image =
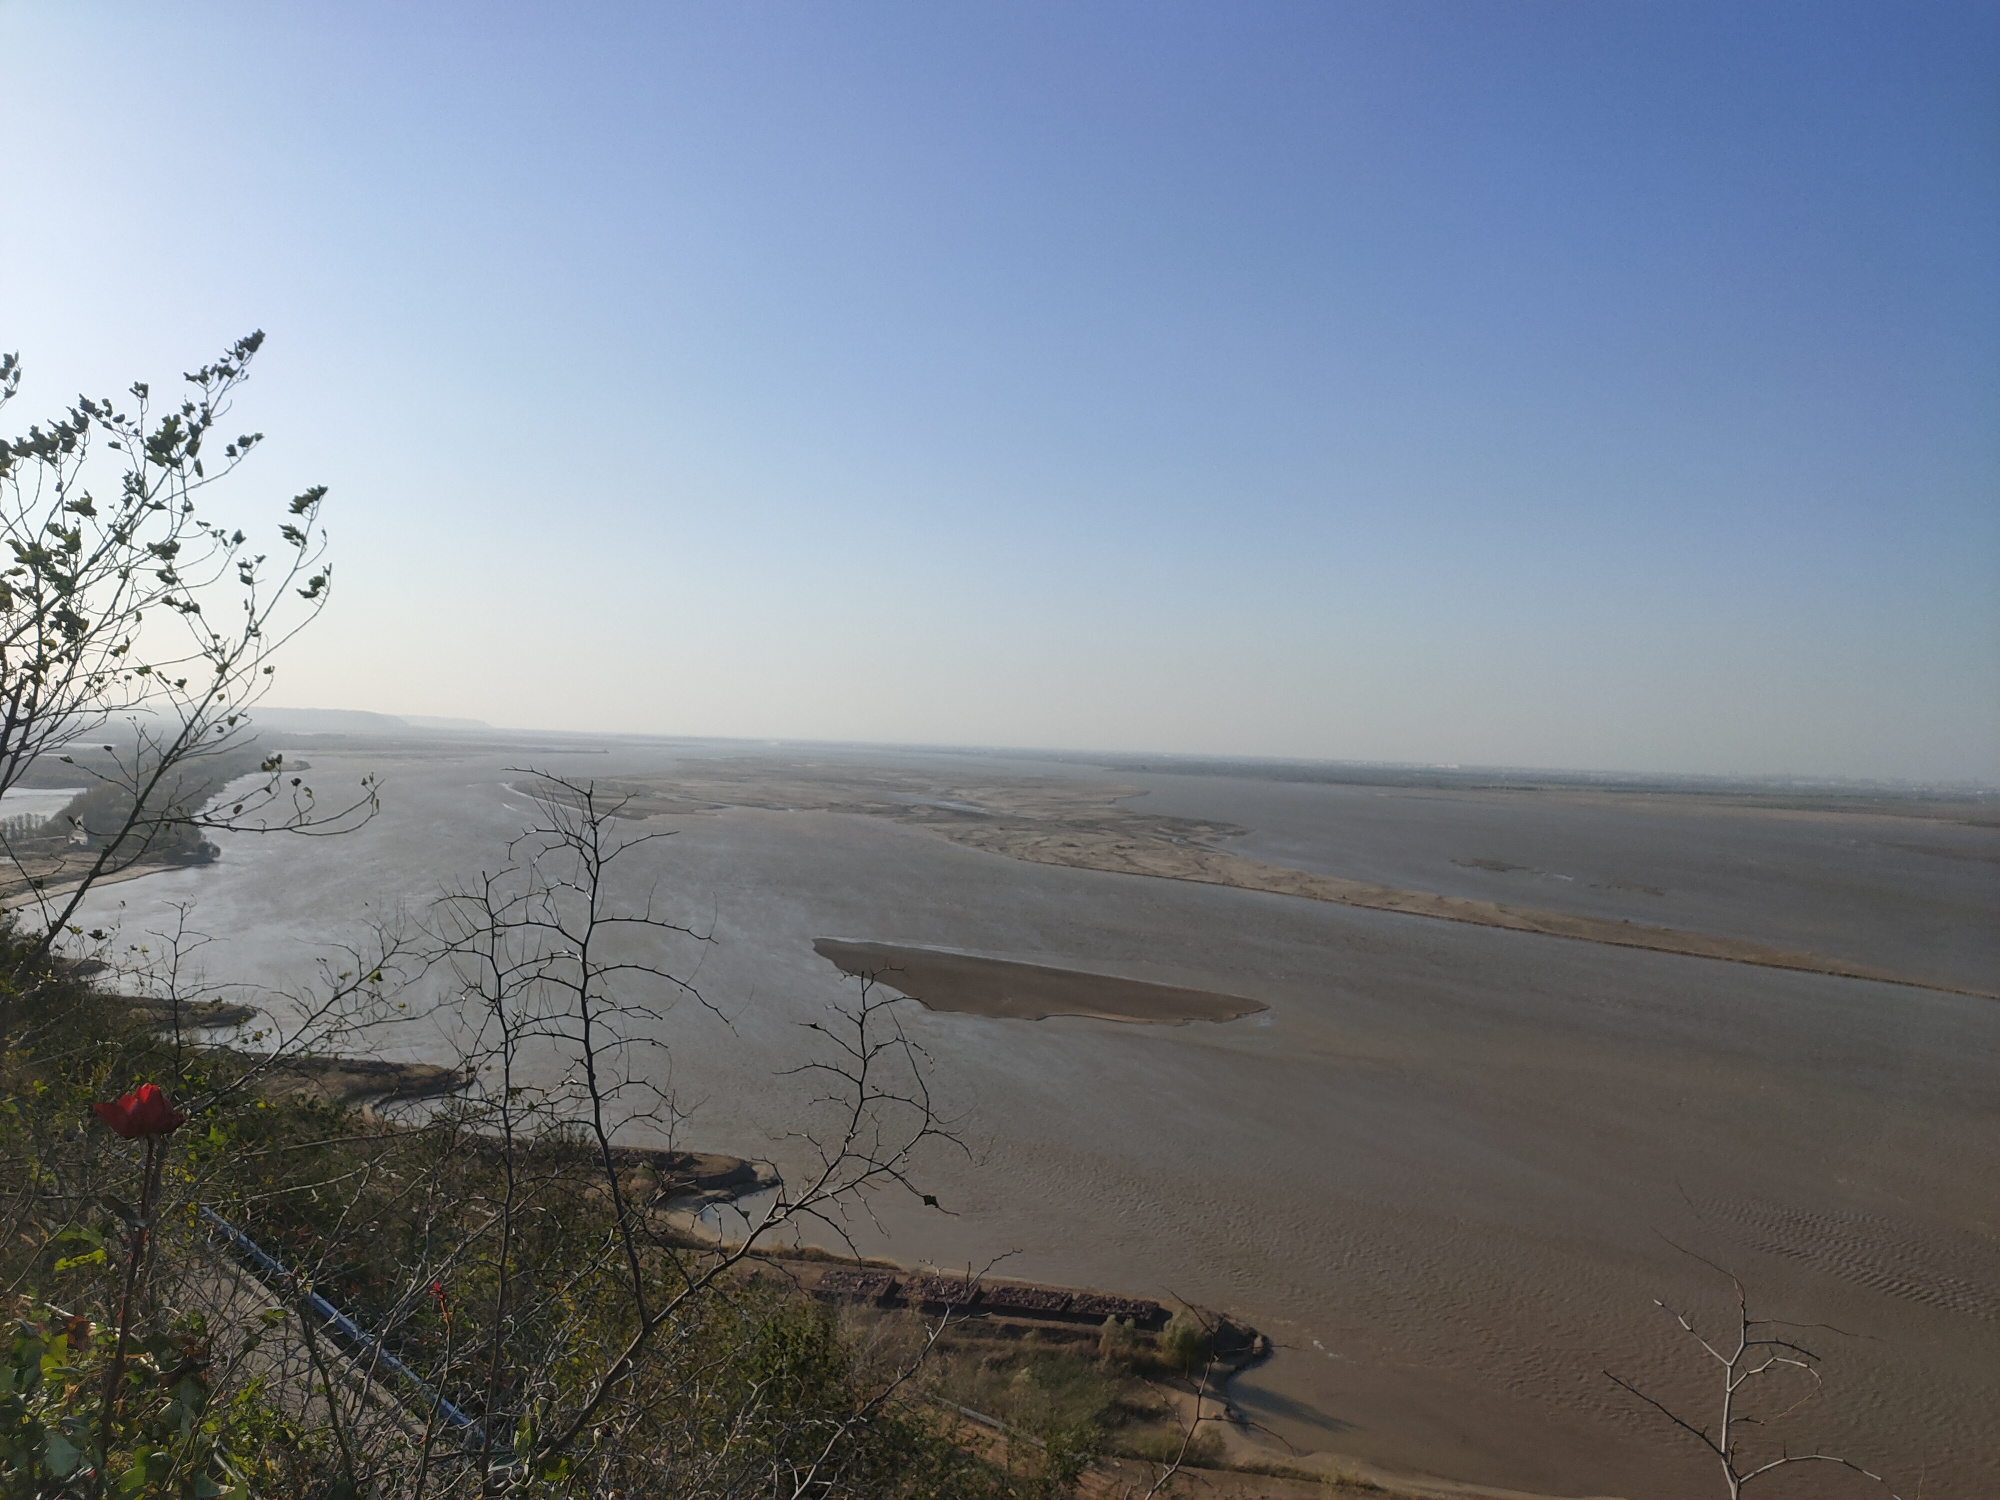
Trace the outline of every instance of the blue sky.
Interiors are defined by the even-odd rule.
[[[247,518],[314,480],[332,486],[336,602],[290,655],[275,701],[590,729],[1641,769],[2000,779],[2000,6],[1883,4],[124,6],[0,1],[0,346],[22,352],[29,385],[2,425],[142,376],[163,382],[254,326],[271,336],[240,415],[271,438],[224,508]]]

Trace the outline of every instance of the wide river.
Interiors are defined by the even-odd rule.
[[[807,1086],[782,1071],[811,1054],[810,1022],[854,987],[812,949],[817,936],[923,944],[1253,997],[1270,1009],[1229,1023],[1149,1026],[1070,1018],[1023,1021],[907,1009],[904,1024],[936,1060],[931,1085],[971,1151],[927,1158],[921,1176],[949,1214],[885,1196],[852,1225],[863,1248],[908,1262],[979,1268],[1006,1251],[1005,1274],[1193,1301],[1231,1311],[1272,1335],[1280,1349],[1230,1391],[1276,1445],[1540,1494],[1670,1496],[1709,1491],[1713,1467],[1602,1373],[1608,1368],[1673,1398],[1713,1405],[1710,1373],[1653,1299],[1692,1309],[1716,1332],[1731,1304],[1728,1283],[1689,1250],[1740,1276],[1757,1312],[1812,1325],[1826,1390],[1788,1429],[1881,1469],[1906,1494],[1992,1493],[2000,1481],[2000,1004],[1988,999],[1575,942],[1203,885],[1018,862],[886,820],[813,812],[731,810],[660,821],[678,832],[635,855],[633,877],[706,931],[697,984],[728,1021],[685,1002],[659,1024],[691,1146],[801,1164],[790,1140]],[[1681,798],[1375,788],[1120,772],[978,757],[843,751],[860,763],[938,768],[940,785],[976,774],[1096,776],[1143,789],[1145,809],[1247,827],[1237,852],[1344,877],[1762,939],[1973,989],[2000,991],[2000,831],[1910,818],[1722,809]],[[213,977],[278,986],[307,980],[327,941],[500,862],[530,813],[512,768],[528,762],[578,777],[665,771],[679,757],[802,753],[737,746],[566,740],[537,748],[307,751],[323,798],[369,769],[384,773],[384,812],[344,839],[225,836],[219,863],[106,888],[91,912],[143,942],[189,900]],[[1845,1494],[1844,1475],[1822,1464],[1766,1494]],[[436,1036],[410,1027],[384,1045],[439,1056]]]

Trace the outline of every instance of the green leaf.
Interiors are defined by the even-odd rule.
[[[44,1444],[43,1460],[51,1476],[58,1479],[65,1479],[77,1469],[82,1456],[81,1451],[59,1432],[49,1431]]]

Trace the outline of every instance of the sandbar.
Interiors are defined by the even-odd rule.
[[[1224,1022],[1268,1009],[1264,1003],[1246,998],[1089,972],[1017,962],[934,948],[819,937],[813,949],[849,975],[873,979],[938,1012],[968,1013],[991,1018],[1037,1020],[1060,1015],[1157,1025],[1179,1025],[1194,1021]]]

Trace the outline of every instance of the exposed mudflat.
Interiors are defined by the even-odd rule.
[[[1813,1325],[1826,1388],[1772,1436],[1837,1445],[1914,1494],[1991,1494],[2000,1468],[2000,1003],[1961,994],[1559,938],[1211,884],[1023,860],[948,840],[917,821],[833,808],[786,812],[778,805],[664,809],[633,832],[669,832],[632,856],[634,884],[713,940],[662,951],[725,1015],[680,1002],[650,1032],[672,1050],[658,1077],[694,1115],[679,1144],[789,1165],[813,1081],[783,1072],[812,1054],[825,1005],[855,991],[811,946],[830,933],[1253,1000],[1270,1008],[1217,1024],[1155,1027],[1052,1014],[1038,1021],[897,1005],[970,1154],[941,1150],[919,1173],[946,1213],[888,1194],[848,1226],[867,1252],[951,1269],[989,1264],[1008,1277],[1186,1299],[1235,1313],[1281,1346],[1231,1392],[1281,1442],[1389,1467],[1545,1493],[1670,1498],[1712,1491],[1710,1463],[1602,1375],[1607,1367],[1702,1411],[1715,1405],[1706,1359],[1653,1303],[1659,1297],[1718,1332],[1733,1306],[1728,1284],[1687,1250],[1737,1273],[1759,1313]],[[1980,991],[2000,988],[2000,830],[1933,817],[1727,807],[1691,799],[1303,785],[974,757],[850,752],[848,763],[891,767],[897,794],[957,803],[969,777],[1130,786],[1148,816],[1230,827],[1215,847],[1265,863],[1410,890],[1734,937]],[[88,920],[122,919],[132,941],[173,926],[165,901],[192,899],[212,971],[274,983],[302,978],[329,931],[493,866],[531,813],[512,769],[531,759],[573,776],[639,778],[756,754],[753,746],[598,744],[378,757],[309,746],[323,781],[385,768],[384,816],[352,839],[224,839],[221,862],[106,889]],[[1866,1481],[1822,1467],[1767,1482],[1769,1496],[1878,1494]],[[443,1034],[412,1022],[376,1038],[386,1057],[449,1062]]]
[[[1807,952],[1721,933],[1694,931],[1580,910],[1573,902],[1544,907],[1331,875],[1310,867],[1253,858],[1221,846],[1243,840],[1252,830],[1211,818],[1162,816],[1143,788],[1097,779],[965,775],[943,780],[933,771],[822,760],[786,761],[766,756],[693,762],[661,775],[608,782],[609,802],[624,817],[670,816],[735,807],[828,811],[884,817],[919,826],[969,847],[1037,863],[1218,885],[1509,930],[1757,965],[1997,996],[1916,971],[1900,971],[1827,952]],[[1549,872],[1488,857],[1458,857],[1452,865],[1500,874]],[[1665,897],[1660,886],[1616,882],[1594,887]],[[1701,811],[1714,807],[1714,799],[1686,798]]]
[[[932,948],[825,938],[814,940],[813,949],[849,976],[880,982],[933,1010],[1029,1021],[1064,1016],[1159,1025],[1229,1021],[1267,1009],[1263,1003],[1232,996],[1050,966],[1027,964]]]

